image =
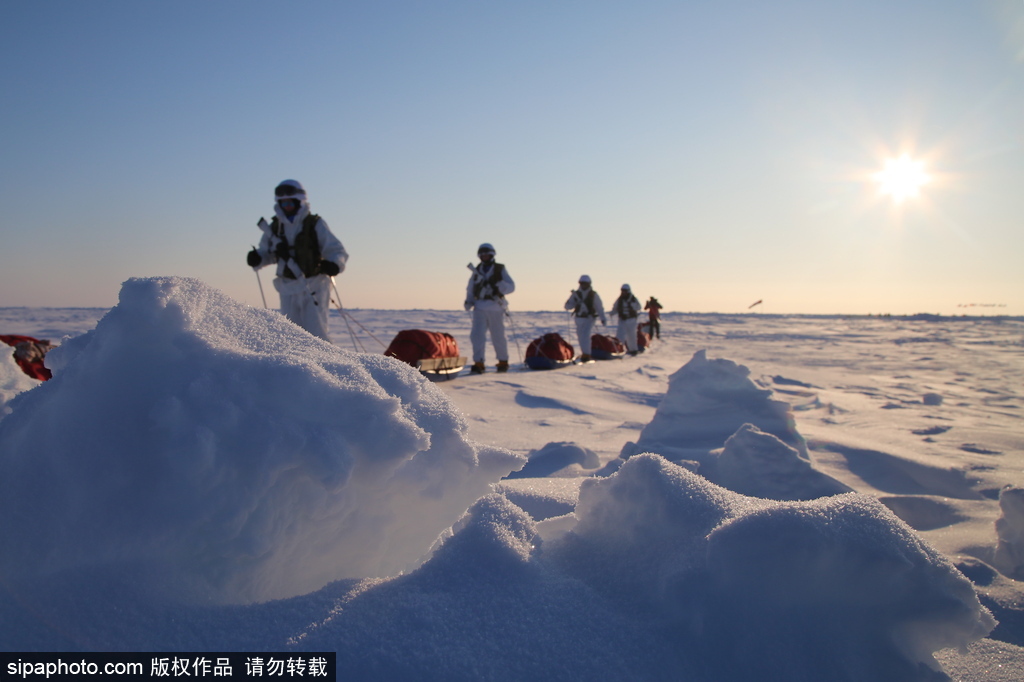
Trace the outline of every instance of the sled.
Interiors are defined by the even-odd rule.
[[[642,352],[648,348],[651,344],[652,337],[650,331],[651,326],[649,322],[643,322],[638,324],[637,331],[637,347],[640,352]]]
[[[44,358],[47,352],[53,347],[48,340],[42,340],[27,336],[19,335],[0,335],[0,341],[12,347],[15,361],[24,373],[34,379],[45,381],[52,377],[50,370],[44,366]]]
[[[557,333],[551,332],[533,340],[527,348],[525,362],[530,369],[541,370],[555,369],[573,364],[574,360],[574,348]]]
[[[399,331],[385,352],[387,356],[393,357],[415,368],[427,377],[439,377],[454,378],[468,362],[467,358],[460,355],[457,343],[451,334],[416,329]]]
[[[604,360],[619,359],[625,356],[626,349],[625,345],[615,337],[598,334],[594,334],[591,338],[592,349],[591,354],[592,358],[596,360]]]
[[[431,358],[420,359],[415,366],[420,372],[425,374],[456,375],[463,369],[468,362],[467,358],[463,356],[457,356],[455,357]]]

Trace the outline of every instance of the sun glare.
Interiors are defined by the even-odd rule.
[[[874,174],[873,178],[879,186],[879,190],[882,194],[889,195],[895,203],[900,204],[908,199],[917,197],[922,186],[928,183],[931,177],[923,171],[923,162],[913,160],[905,154],[898,158],[886,160],[884,170]]]

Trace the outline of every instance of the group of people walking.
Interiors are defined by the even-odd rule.
[[[598,318],[605,327],[607,322],[602,300],[599,294],[593,289],[591,276],[584,274],[578,280],[578,289],[571,290],[570,295],[564,305],[564,309],[572,311],[575,321],[582,362],[589,362],[591,358],[593,329]],[[609,314],[618,318],[618,322],[615,337],[625,345],[629,354],[634,355],[638,354],[637,320],[641,310],[641,305],[628,283],[622,285],[619,296],[614,303]],[[643,308],[648,311],[650,323],[651,335],[660,338],[660,311],[662,307],[655,297],[651,297]]]
[[[264,231],[259,245],[247,253],[247,264],[254,269],[277,264],[274,285],[280,296],[282,314],[314,335],[329,341],[328,318],[333,277],[344,271],[348,258],[348,252],[320,216],[311,213],[305,189],[297,180],[284,180],[275,189],[274,217],[269,224],[262,218],[257,225]],[[472,373],[484,373],[486,342],[489,332],[497,359],[496,370],[501,373],[509,370],[509,356],[504,324],[507,308],[505,297],[515,291],[515,284],[504,264],[495,261],[496,249],[486,242],[478,247],[479,264],[467,266],[472,271],[467,286],[464,307],[473,314],[470,336],[473,350]],[[582,275],[564,306],[575,317],[582,362],[591,361],[591,338],[596,319],[607,325],[603,304],[588,275]],[[638,354],[637,321],[642,306],[628,284],[624,284],[609,314],[619,318],[615,337],[625,344],[630,355]],[[644,307],[649,313],[651,335],[660,338],[660,303],[652,296]]]

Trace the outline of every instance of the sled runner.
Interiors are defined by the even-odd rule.
[[[385,355],[391,356],[416,368],[425,375],[441,375],[453,377],[459,373],[468,361],[466,357],[460,356],[457,342],[449,333],[421,330],[402,330],[395,337],[385,352]]]
[[[574,348],[557,333],[551,332],[533,340],[527,348],[525,360],[527,366],[532,369],[541,370],[555,369],[573,364]]]
[[[591,338],[592,348],[591,355],[596,360],[606,360],[622,358],[625,355],[626,349],[625,345],[615,337],[598,334],[593,334]]]
[[[17,335],[0,335],[0,341],[14,348],[15,361],[26,375],[41,381],[46,381],[52,377],[50,370],[45,367],[44,358],[47,352],[53,347],[48,340],[42,340],[27,336]]]

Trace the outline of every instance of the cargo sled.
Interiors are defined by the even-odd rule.
[[[606,360],[622,358],[625,354],[626,348],[624,344],[616,338],[611,336],[598,334],[593,334],[591,338],[591,343],[592,347],[591,356],[596,360]]]
[[[651,344],[650,322],[643,322],[638,324],[637,333],[637,347],[640,352],[642,352],[648,348]]]
[[[557,333],[552,332],[545,334],[531,342],[527,348],[525,362],[530,369],[542,370],[554,369],[573,364],[575,352],[573,346]]]
[[[54,347],[48,340],[42,340],[27,336],[17,335],[0,335],[0,341],[12,347],[15,360],[18,365],[25,374],[40,381],[46,381],[52,377],[50,370],[44,366],[44,358],[47,352]]]
[[[384,353],[412,366],[428,377],[439,377],[454,378],[468,362],[466,357],[460,356],[457,341],[448,333],[422,330],[402,330],[394,338]]]

